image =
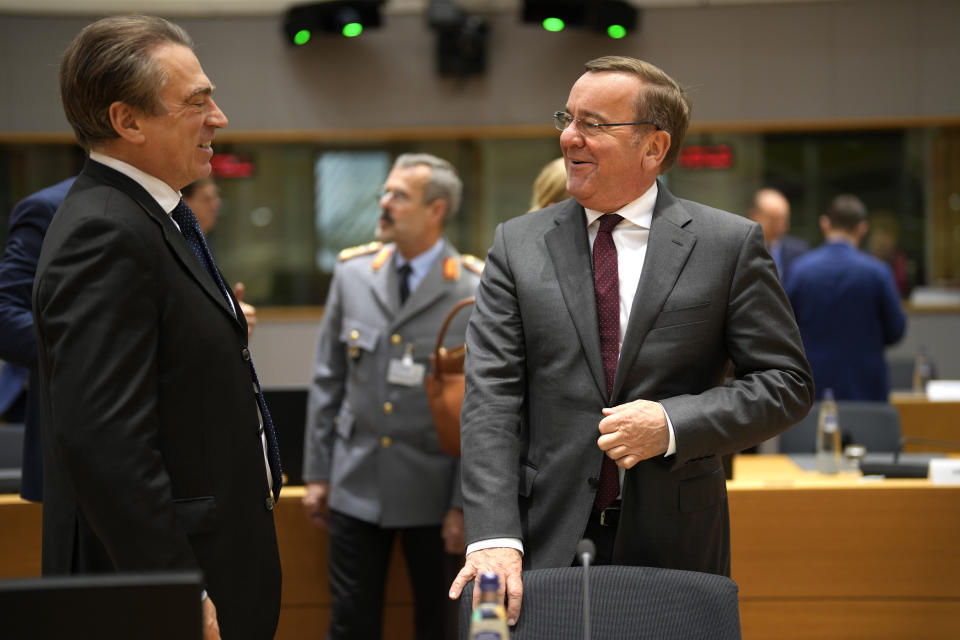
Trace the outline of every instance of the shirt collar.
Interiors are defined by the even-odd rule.
[[[654,207],[656,203],[658,192],[658,184],[656,179],[652,186],[641,196],[615,212],[638,227],[646,229],[651,228]],[[587,226],[593,224],[603,213],[585,207]]]
[[[396,252],[396,267],[398,268],[409,263],[413,273],[418,275],[424,273],[428,270],[442,250],[444,245],[444,240],[442,235],[433,246],[410,260],[405,259],[399,251]]]
[[[169,215],[181,200],[181,195],[160,179],[146,173],[132,165],[118,159],[96,151],[91,151],[89,155],[90,159],[105,165],[129,177],[145,189],[148,193]]]

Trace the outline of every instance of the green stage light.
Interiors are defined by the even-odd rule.
[[[563,30],[565,26],[564,22],[562,19],[554,17],[550,17],[543,20],[542,25],[545,30],[552,32],[558,32]]]
[[[352,22],[345,25],[342,29],[342,34],[347,37],[354,37],[358,36],[362,33],[363,29],[362,24],[356,22]]]
[[[608,27],[607,32],[608,36],[614,39],[620,39],[626,36],[626,29],[621,25],[614,24]]]
[[[295,35],[293,40],[296,45],[301,45],[305,44],[310,40],[311,36],[311,31],[304,29],[298,31]]]

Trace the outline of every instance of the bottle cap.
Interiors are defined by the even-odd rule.
[[[834,394],[832,388],[825,388],[823,394],[823,399],[826,400],[833,400],[834,398]]]
[[[499,576],[494,572],[488,572],[481,574],[479,583],[480,589],[485,591],[490,590],[495,591],[499,589]]]

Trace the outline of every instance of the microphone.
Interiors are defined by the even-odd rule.
[[[579,541],[576,550],[576,555],[582,564],[584,569],[583,573],[584,585],[583,589],[584,603],[583,609],[584,613],[584,640],[591,640],[590,623],[590,612],[589,579],[588,572],[590,564],[594,558],[596,553],[596,549],[594,544],[591,540],[584,538]]]
[[[889,478],[928,478],[929,459],[900,461],[900,457],[904,444],[917,444],[949,448],[960,449],[960,442],[917,437],[902,437],[898,444],[897,450],[893,452],[892,462],[861,462],[861,470],[864,475],[882,475]]]

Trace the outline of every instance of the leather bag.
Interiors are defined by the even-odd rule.
[[[444,321],[439,332],[434,351],[430,357],[432,371],[425,380],[425,388],[441,451],[455,457],[460,457],[460,414],[465,386],[463,369],[466,350],[466,344],[449,349],[443,346],[444,338],[449,325],[459,311],[475,302],[475,297],[469,297],[458,302],[450,311]]]

